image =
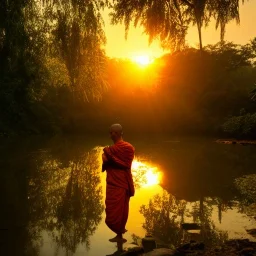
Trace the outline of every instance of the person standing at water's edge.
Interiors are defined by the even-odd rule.
[[[107,171],[106,188],[106,216],[105,223],[111,230],[117,234],[115,238],[113,238],[108,241],[115,242],[123,242],[127,241],[123,238],[123,235],[126,231],[125,226],[128,218],[129,208],[129,201],[131,196],[134,196],[135,191],[131,171],[131,167],[134,156],[134,147],[129,143],[124,141],[122,137],[123,133],[122,126],[119,124],[115,124],[110,127],[110,136],[114,143],[114,145],[107,147],[103,148],[102,161],[103,159],[102,171]]]

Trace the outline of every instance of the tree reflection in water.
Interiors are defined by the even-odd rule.
[[[210,246],[220,245],[224,243],[228,238],[228,233],[224,231],[217,230],[213,220],[212,219],[213,204],[218,206],[218,208],[221,207],[221,209],[218,209],[219,216],[219,221],[221,221],[221,218],[220,213],[227,210],[227,205],[226,205],[218,198],[212,198],[208,197],[208,198],[201,197],[199,201],[191,203],[192,205],[192,210],[188,211],[188,217],[192,217],[193,222],[199,223],[201,227],[200,239],[207,245]]]
[[[143,226],[147,233],[152,234],[153,236],[166,244],[177,246],[190,238],[189,234],[185,232],[181,229],[181,224],[185,222],[185,221],[198,223],[201,227],[200,238],[206,245],[211,246],[221,244],[228,238],[227,232],[219,231],[216,228],[211,218],[212,210],[212,201],[203,200],[203,199],[197,202],[189,203],[184,200],[178,200],[172,195],[164,191],[162,195],[158,194],[151,199],[148,205],[142,205],[140,211],[143,215],[145,219]]]
[[[186,207],[186,202],[181,200],[176,200],[174,196],[164,191],[162,195],[158,194],[154,196],[154,198],[150,200],[148,205],[142,205],[140,211],[145,218],[145,222],[143,225],[143,227],[148,233],[153,235],[162,241],[166,243],[170,243],[176,246],[181,241],[182,237],[182,231],[180,228],[180,224],[182,221],[182,216],[184,216],[184,212]]]
[[[56,255],[61,247],[65,249],[67,254],[75,252],[79,244],[85,244],[88,250],[90,246],[90,237],[95,231],[102,218],[102,213],[104,209],[103,202],[102,189],[100,185],[100,163],[99,152],[100,148],[96,148],[85,154],[80,155],[76,160],[70,161],[67,166],[63,166],[61,162],[53,158],[46,152],[42,152],[41,157],[37,159],[37,170],[33,172],[29,181],[29,198],[31,207],[30,230],[32,232],[45,230],[49,232],[57,244],[57,248]]]
[[[239,206],[239,211],[255,218],[256,220],[256,174],[252,174],[248,175],[245,175],[236,179],[235,179],[234,183],[236,188],[239,192],[238,198],[239,200],[238,208]]]

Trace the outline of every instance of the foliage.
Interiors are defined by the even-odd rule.
[[[51,6],[51,17],[50,21],[53,23],[57,22],[57,26],[53,28],[53,39],[58,48],[59,53],[63,60],[68,70],[72,89],[80,95],[81,93],[88,101],[88,96],[91,95],[98,99],[105,86],[104,81],[104,51],[102,50],[102,46],[105,42],[105,37],[103,29],[102,31],[103,21],[100,14],[100,10],[104,7],[104,2],[94,1],[74,1],[71,5],[69,1],[62,1],[61,7],[59,3],[55,3],[56,6]],[[48,10],[48,5],[46,5],[44,9]]]
[[[108,79],[110,86],[109,91],[105,93],[102,102],[96,105],[94,111],[102,125],[109,125],[109,122],[121,122],[126,129],[138,133],[142,131],[179,134],[213,134],[221,131],[221,126],[228,116],[235,115],[243,108],[252,113],[256,110],[248,96],[252,86],[256,80],[256,73],[253,64],[254,54],[251,50],[251,44],[241,46],[231,43],[219,43],[219,44],[207,46],[202,55],[197,49],[189,48],[172,54],[168,54],[156,60],[147,67],[141,68],[130,62],[123,60],[108,60]]]
[[[239,192],[240,193],[239,198],[239,207],[240,212],[244,213],[249,216],[255,216],[256,212],[256,189],[255,191],[256,185],[256,175],[254,174],[249,174],[243,176],[236,179],[235,178],[234,184],[236,188]]]
[[[216,21],[216,30],[219,26],[220,28],[220,38],[223,43],[224,39],[224,38],[226,30],[226,26],[231,20],[235,20],[238,24],[240,23],[239,6],[239,1],[229,0],[228,1],[224,0],[214,0],[216,1],[212,1],[212,8],[213,16]]]
[[[143,226],[146,231],[161,241],[167,244],[177,246],[181,243],[189,239],[189,235],[182,230],[181,225],[186,220],[189,218],[194,218],[194,221],[198,222],[201,227],[200,236],[201,238],[207,246],[214,246],[222,244],[228,237],[227,233],[222,231],[217,230],[211,218],[212,210],[211,204],[205,200],[205,203],[201,200],[199,205],[197,201],[190,204],[187,202],[182,200],[178,200],[172,195],[164,191],[162,195],[158,194],[151,200],[148,205],[142,205],[140,211],[143,215],[145,219]],[[198,219],[195,218],[196,215]]]
[[[172,195],[168,194],[166,192],[162,195],[157,195],[149,202],[148,206],[142,204],[140,211],[145,218],[145,222],[142,227],[150,234],[167,243],[175,245],[175,246],[179,244],[182,237],[182,231],[180,228],[181,219],[180,221],[179,216],[183,211],[183,215],[186,203],[175,199]]]
[[[112,22],[116,24],[123,21],[125,25],[126,33],[128,32],[129,26],[132,21],[134,21],[134,26],[141,25],[145,28],[145,33],[149,35],[149,40],[151,41],[155,38],[159,37],[161,41],[167,40],[169,43],[170,41],[175,48],[183,47],[182,46],[185,42],[184,40],[187,28],[187,23],[186,19],[182,15],[182,7],[178,5],[179,1],[144,1],[138,0],[134,1],[130,0],[131,1],[113,1],[113,5]]]
[[[24,1],[10,1],[2,0],[0,6],[0,92],[0,101],[1,129],[2,133],[22,132],[35,133],[55,133],[58,129],[61,113],[58,112],[67,104],[77,108],[77,102],[92,99],[99,99],[106,87],[105,66],[105,55],[103,47],[105,43],[105,38],[103,28],[103,22],[100,14],[101,10],[106,5],[104,1],[45,1],[28,0]],[[60,97],[65,98],[66,102],[58,103]],[[74,97],[76,93],[76,101]]]
[[[223,130],[228,134],[235,137],[246,138],[256,138],[255,136],[256,132],[256,113],[252,114],[248,113],[247,114],[239,116],[234,116],[228,119],[223,125]]]
[[[254,174],[250,174],[252,175],[245,175],[241,177],[236,179],[234,183],[235,183],[236,188],[238,189],[242,196],[245,202],[250,203],[256,203],[256,175]]]
[[[103,191],[101,180],[101,156],[102,148],[92,146],[95,145],[89,137],[81,143],[81,138],[72,138],[72,142],[64,137],[56,137],[50,140],[40,137],[29,139],[15,138],[10,144],[10,140],[5,140],[6,143],[1,143],[1,162],[5,167],[0,171],[1,183],[0,190],[4,197],[1,197],[1,203],[5,210],[1,213],[1,217],[7,219],[6,224],[15,227],[19,227],[19,232],[11,233],[9,237],[17,246],[7,247],[5,255],[19,255],[21,254],[31,256],[40,255],[40,252],[47,236],[51,240],[53,245],[50,249],[54,255],[64,252],[68,255],[77,253],[78,248],[83,247],[85,250],[90,248],[90,241],[98,226],[101,222],[104,209]],[[1,252],[4,252],[5,246],[1,248]]]
[[[239,1],[235,0],[190,0],[166,0],[162,1],[154,0],[149,1],[139,0],[123,0],[119,1],[113,0],[112,22],[115,24],[124,22],[126,31],[127,32],[131,23],[134,22],[135,26],[139,25],[143,26],[147,35],[149,35],[149,41],[152,41],[152,39],[159,38],[163,45],[171,46],[172,49],[179,49],[183,47],[185,43],[185,36],[190,25],[197,25],[199,38],[200,48],[202,51],[202,35],[201,30],[204,24],[206,27],[212,17],[216,20],[216,28],[221,27],[221,41],[224,41],[225,27],[227,23],[234,19],[239,23]]]
[[[31,208],[29,212],[30,220],[29,226],[31,230],[39,231],[46,230],[56,243],[58,248],[64,248],[68,252],[75,253],[79,244],[84,244],[88,249],[90,246],[90,238],[94,233],[102,218],[103,207],[102,188],[100,184],[99,169],[100,165],[99,158],[99,150],[95,148],[81,155],[77,155],[75,159],[68,155],[70,162],[66,164],[57,159],[49,152],[43,152],[36,155],[36,159],[34,163],[35,170],[32,174],[29,180],[28,193]],[[35,192],[40,190],[40,193]]]

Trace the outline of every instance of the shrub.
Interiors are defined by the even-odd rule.
[[[248,114],[237,116],[233,116],[231,117],[223,124],[222,129],[225,133],[232,136],[232,137],[241,138],[248,138],[252,139],[256,138],[256,113],[250,114],[249,112]]]

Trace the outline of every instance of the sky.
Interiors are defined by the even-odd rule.
[[[131,26],[129,31],[127,41],[125,38],[125,32],[124,25],[111,25],[108,15],[109,10],[105,10],[103,16],[105,23],[105,31],[107,39],[106,50],[107,57],[115,58],[133,58],[140,55],[147,55],[153,58],[160,56],[166,52],[160,46],[159,41],[154,41],[149,47],[148,38],[143,32],[143,28],[139,27],[135,28]],[[231,41],[238,44],[245,44],[247,43],[256,36],[256,0],[245,0],[245,4],[240,4],[240,25],[237,25],[235,21],[229,23],[226,28],[225,41]],[[220,31],[215,29],[215,24],[213,21],[207,28],[203,29],[203,45],[214,44],[218,42],[220,38]],[[196,27],[190,28],[186,39],[188,44],[194,47],[198,47],[198,36]]]

